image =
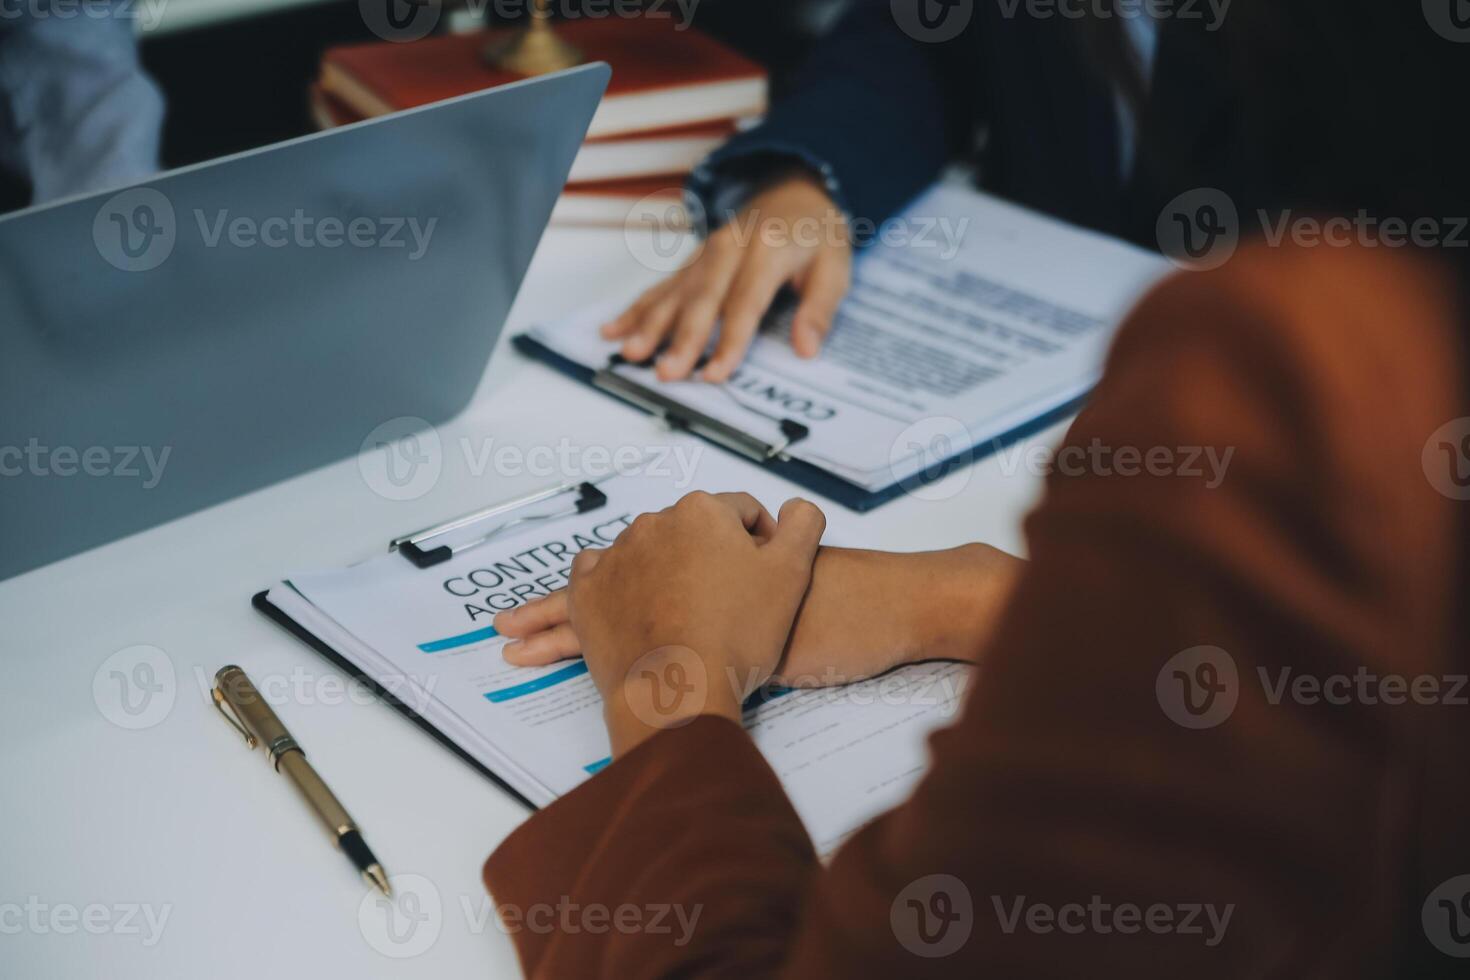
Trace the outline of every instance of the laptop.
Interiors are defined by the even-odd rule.
[[[607,65],[594,64],[158,175],[144,183],[36,207],[0,219],[0,580],[354,454],[383,424],[436,425],[458,414],[472,397],[611,73]]]

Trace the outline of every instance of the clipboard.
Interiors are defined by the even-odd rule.
[[[559,519],[599,509],[607,504],[607,495],[592,482],[560,485],[492,506],[389,540],[388,551],[397,553],[420,570],[429,569],[465,551],[492,542],[502,534],[531,522]],[[268,589],[252,596],[253,607],[334,665],[368,686],[378,697],[522,805],[533,811],[539,807],[403,700],[395,695],[349,658],[270,600]],[[566,496],[566,507],[544,513],[526,513],[528,509]],[[445,540],[464,532],[463,540]]]
[[[612,542],[635,515],[666,504],[676,488],[608,477],[597,484],[571,483],[486,508],[392,540],[387,551],[350,566],[292,577],[252,599],[257,610],[333,664],[363,681],[377,696],[531,812],[571,791],[612,764],[600,703],[584,660],[551,665],[526,674],[498,664],[499,635],[475,615],[466,623],[456,607],[431,608],[444,578],[516,560],[510,553],[539,542],[544,550],[585,535],[576,552]],[[933,662],[905,666],[859,682],[855,698],[786,699],[795,690],[764,683],[745,698],[746,728],[775,725],[784,736],[759,747],[781,779],[822,856],[909,793],[926,768],[928,738],[959,711],[970,670],[962,664]],[[421,667],[418,653],[457,656],[460,649],[470,658],[453,667]],[[887,697],[894,683],[919,686],[896,688],[929,695],[923,700]],[[446,689],[424,683],[438,671],[451,674]],[[547,567],[564,576],[572,548]],[[552,522],[527,534],[528,522]],[[444,565],[443,548],[460,557]],[[492,541],[485,555],[471,550]]]
[[[916,234],[869,244],[854,263],[847,301],[870,304],[873,325],[897,304],[953,307],[936,318],[969,332],[971,320],[982,321],[980,339],[992,328],[1026,337],[1000,340],[998,367],[987,357],[973,359],[972,372],[945,382],[963,398],[996,375],[1018,370],[1026,375],[995,400],[977,399],[973,412],[964,400],[930,403],[922,381],[914,382],[913,411],[873,412],[900,428],[935,409],[959,415],[967,429],[885,465],[875,437],[862,428],[840,433],[833,445],[854,447],[852,470],[840,459],[822,459],[817,445],[824,423],[813,422],[810,445],[802,445],[800,425],[764,413],[788,411],[774,399],[754,405],[729,385],[715,385],[739,406],[732,409],[695,396],[704,411],[674,400],[673,390],[614,357],[617,343],[596,339],[596,324],[617,311],[611,295],[603,302],[511,338],[520,352],[764,468],[852,511],[867,512],[997,453],[1075,414],[1100,379],[1110,339],[1140,295],[1172,270],[1156,253],[976,190],[941,181],[916,197],[891,220],[910,225]],[[756,334],[766,339],[783,334],[801,299],[788,286],[777,293]],[[873,327],[881,337],[860,343],[855,356],[882,364],[888,344],[903,345],[903,336]],[[940,216],[949,217],[954,234],[945,255],[918,241]],[[833,386],[869,380],[882,384],[881,371],[857,365],[836,373],[824,383]],[[962,348],[946,341],[926,348],[924,357],[967,359]],[[752,367],[802,386],[796,371],[752,362]],[[934,260],[899,259],[905,251],[923,247]],[[931,317],[907,317],[907,330],[924,331]],[[834,392],[827,395],[863,409],[862,399]],[[586,334],[562,344],[562,329],[587,330]],[[1058,262],[1066,269],[1065,287],[1055,281]],[[895,385],[908,385],[896,372]]]
[[[670,428],[691,433],[727,451],[853,511],[863,514],[962,468],[974,464],[1075,414],[1086,401],[1087,392],[1003,433],[973,446],[962,447],[953,455],[879,490],[870,490],[834,474],[814,464],[791,456],[788,450],[807,434],[806,426],[794,420],[767,415],[742,404],[753,415],[778,424],[784,440],[774,444],[671,399],[654,388],[631,380],[614,369],[627,362],[615,354],[602,369],[592,369],[569,359],[529,334],[518,334],[510,341],[517,350],[576,380],[661,419]]]

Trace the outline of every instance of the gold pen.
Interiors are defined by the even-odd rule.
[[[212,694],[215,705],[230,724],[243,735],[249,748],[263,745],[273,768],[287,777],[326,828],[334,841],[353,863],[366,880],[387,895],[391,895],[391,888],[385,872],[366,844],[354,821],[306,759],[304,752],[239,666],[229,665],[216,672]]]

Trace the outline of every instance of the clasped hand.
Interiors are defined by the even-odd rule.
[[[521,617],[499,616],[496,625],[512,637],[529,624],[547,627],[568,645],[579,646],[604,701],[615,753],[621,753],[657,731],[687,722],[698,714],[719,714],[739,721],[742,700],[773,675],[808,586],[826,518],[817,507],[803,500],[789,500],[775,519],[748,493],[713,495],[696,491],[662,512],[638,516],[609,549],[584,551],[574,561],[569,586],[559,600],[521,609]]]
[[[1025,562],[987,545],[971,544],[935,552],[893,553],[818,546],[826,521],[814,504],[790,500],[775,519],[750,495],[694,493],[663,512],[638,517],[608,550],[582,552],[574,562],[570,587],[496,616],[495,627],[506,638],[505,659],[520,666],[541,666],[583,653],[606,704],[615,753],[625,750],[653,733],[710,712],[738,719],[742,700],[767,682],[804,687],[832,686],[875,676],[900,665],[924,659],[977,660]]]

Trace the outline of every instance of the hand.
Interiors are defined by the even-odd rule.
[[[775,520],[748,494],[711,495],[695,492],[661,513],[640,515],[606,550],[584,552],[575,559],[566,598],[568,621],[579,640],[592,678],[602,695],[615,754],[625,751],[662,728],[681,724],[699,713],[714,713],[739,721],[744,696],[764,684],[776,667],[809,582],[825,519],[817,507],[800,500],[788,501]]]
[[[656,366],[657,377],[665,381],[687,378],[707,347],[718,319],[721,323],[719,340],[700,377],[715,383],[726,381],[740,364],[775,296],[784,285],[792,284],[801,296],[790,333],[794,350],[802,357],[816,357],[850,282],[852,252],[845,218],[815,178],[803,171],[797,176],[787,176],[753,198],[739,217],[712,233],[700,254],[683,269],[643,294],[630,308],[600,330],[605,340],[623,339],[622,354],[631,361],[643,361],[652,356],[667,337],[672,339]]]
[[[930,658],[977,662],[1025,561],[980,543],[942,551],[903,554],[825,547],[819,548],[807,594],[800,608],[773,680],[784,685],[806,687],[837,685],[873,676],[900,665]],[[579,654],[582,646],[568,616],[567,592],[561,591],[497,615],[494,626],[513,641],[503,651],[508,662],[537,667]]]

